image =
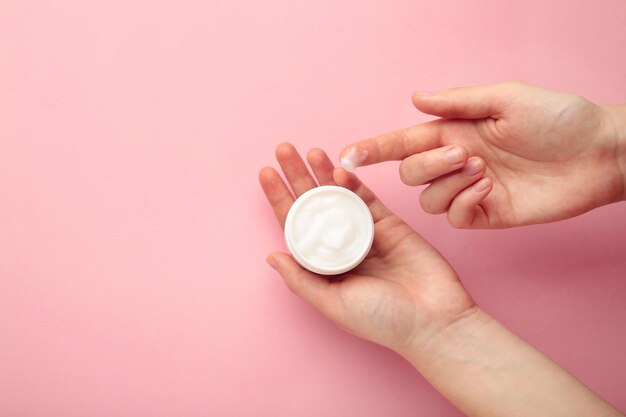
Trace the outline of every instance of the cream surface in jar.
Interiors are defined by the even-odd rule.
[[[334,186],[321,186],[310,190],[300,196],[291,207],[287,216],[285,226],[285,237],[288,248],[298,263],[309,270],[320,274],[329,275],[341,274],[354,268],[365,258],[371,247],[374,235],[374,226],[372,217],[368,207],[356,194],[345,188]]]

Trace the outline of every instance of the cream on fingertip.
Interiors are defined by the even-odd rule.
[[[344,155],[340,160],[341,164],[347,171],[352,172],[367,158],[368,152],[366,151],[360,151],[355,147],[351,147],[346,151]]]

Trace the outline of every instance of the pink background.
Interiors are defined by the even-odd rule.
[[[626,103],[626,8],[623,0],[598,1],[457,1],[213,0],[53,1],[3,0],[0,4],[0,415],[5,416],[457,416],[461,415],[397,355],[343,333],[290,293],[264,260],[269,251],[283,247],[282,236],[257,183],[257,170],[272,161],[275,144],[290,140],[302,151],[318,145],[335,157],[342,146],[354,140],[428,120],[410,105],[410,92],[517,79],[583,95],[599,103]],[[360,171],[377,193],[448,257],[475,298],[487,310],[622,410],[626,410],[626,204],[613,205],[562,223],[499,231],[458,231],[448,226],[444,217],[424,214],[417,205],[418,191],[401,185],[395,163]]]

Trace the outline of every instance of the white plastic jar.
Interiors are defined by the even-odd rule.
[[[320,186],[307,191],[296,200],[288,212],[284,229],[286,243],[295,260],[306,269],[319,274],[334,275],[349,271],[362,262],[371,248],[374,236],[374,223],[368,207],[359,196],[345,188],[334,186]]]

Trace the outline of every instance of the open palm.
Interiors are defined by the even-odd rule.
[[[371,211],[375,225],[375,236],[372,248],[366,259],[354,270],[331,279],[305,270],[286,253],[274,253],[268,257],[268,262],[280,273],[291,290],[309,302],[342,328],[352,334],[394,349],[400,348],[407,342],[433,333],[457,318],[471,311],[475,304],[463,287],[454,271],[441,255],[404,222],[388,210],[368,188],[354,175],[340,168],[335,168],[326,154],[318,149],[311,150],[307,156],[317,183],[292,145],[283,143],[277,149],[276,156],[296,197],[318,185],[338,185],[350,189],[362,198]],[[263,168],[259,175],[260,183],[282,227],[286,216],[295,198],[274,168]]]

